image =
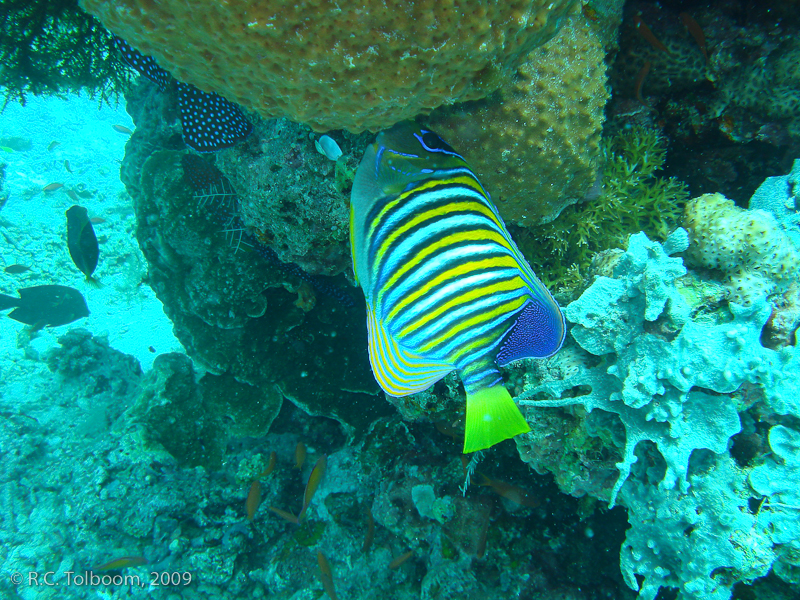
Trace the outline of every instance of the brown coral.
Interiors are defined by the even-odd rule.
[[[718,193],[701,195],[687,203],[684,214],[684,226],[689,232],[692,244],[687,252],[688,263],[722,271],[727,275],[730,298],[737,303],[748,305],[761,297],[784,292],[800,278],[800,255],[772,214],[762,210],[744,210]]]
[[[609,95],[606,87],[604,38],[602,32],[579,13],[568,20],[555,38],[530,54],[511,82],[488,99],[437,111],[428,120],[429,124],[465,156],[497,204],[505,220],[523,226],[550,221],[565,207],[585,197],[597,180],[600,157],[599,145],[606,101]]]
[[[481,98],[496,89],[504,78],[526,54],[552,37],[575,0],[516,0],[501,2],[486,0],[389,0],[353,3],[318,0],[290,3],[273,0],[229,0],[225,2],[188,2],[184,0],[81,0],[82,7],[99,18],[104,25],[142,52],[148,54],[180,80],[217,93],[266,117],[286,116],[321,131],[342,127],[354,132],[383,128],[441,105]]]

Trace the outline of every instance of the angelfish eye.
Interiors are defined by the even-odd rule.
[[[428,151],[441,151],[456,154],[453,148],[432,131],[423,131],[420,141]]]

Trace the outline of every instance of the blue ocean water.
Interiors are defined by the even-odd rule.
[[[10,102],[0,116],[0,151],[3,162],[7,163],[4,192],[9,198],[0,212],[4,239],[2,250],[3,267],[18,264],[30,266],[32,270],[16,275],[0,272],[0,292],[13,295],[18,288],[50,284],[73,286],[85,295],[91,316],[74,324],[87,327],[95,335],[106,334],[112,346],[135,357],[145,369],[151,365],[155,354],[149,350],[150,345],[159,353],[180,350],[180,345],[172,334],[172,328],[150,288],[142,283],[148,269],[134,235],[135,222],[131,200],[119,179],[119,169],[129,135],[115,131],[113,125],[135,128],[122,104],[111,106],[85,96],[71,95],[65,99],[29,97],[25,107]],[[95,274],[103,285],[98,290],[85,283],[83,275],[72,262],[66,244],[66,209],[75,204],[87,207],[90,216],[104,220],[94,226],[100,245],[100,260]],[[3,362],[16,360],[22,351],[16,347],[17,333],[21,325],[4,317],[0,322]],[[58,334],[44,329],[31,342],[26,352],[40,351],[53,345]],[[42,190],[54,182],[64,186],[50,193]],[[71,190],[80,194],[77,201],[67,194]]]

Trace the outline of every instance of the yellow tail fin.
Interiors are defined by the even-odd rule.
[[[530,428],[508,392],[503,385],[497,385],[492,387],[481,389],[471,394],[467,392],[466,424],[463,450],[465,454],[488,448],[504,440],[529,431]]]

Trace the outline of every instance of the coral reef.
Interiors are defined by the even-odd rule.
[[[213,470],[220,469],[228,440],[245,436],[265,435],[281,407],[282,399],[275,387],[258,388],[237,382],[233,377],[206,374],[199,381],[189,358],[181,354],[170,353],[158,356],[142,384],[143,389],[127,415],[131,422],[142,426],[139,432],[144,446],[166,451],[183,467],[201,466]]]
[[[344,133],[338,134],[345,152],[335,163],[314,150],[317,136],[310,135],[306,127],[281,118],[257,123],[250,145],[241,145],[218,157],[215,166],[223,172],[237,190],[241,190],[238,213],[244,225],[256,233],[258,238],[273,249],[280,260],[296,264],[310,273],[328,275],[352,272],[349,244],[349,210],[347,205],[352,177],[369,134],[355,136]]]
[[[495,90],[523,56],[553,36],[575,0],[524,0],[501,4],[485,1],[463,5],[450,5],[430,0],[379,2],[350,6],[324,1],[287,6],[279,2],[234,1],[223,3],[152,2],[131,0],[122,4],[105,0],[81,0],[81,5],[111,30],[142,52],[153,57],[179,80],[218,94],[266,117],[284,116],[322,131],[343,128],[354,132],[384,128],[444,104],[480,98]]]
[[[523,252],[546,285],[558,288],[571,288],[580,283],[580,275],[586,272],[593,257],[597,252],[622,245],[630,234],[642,231],[655,239],[665,240],[670,231],[677,225],[683,203],[688,196],[684,185],[675,179],[660,176],[666,157],[665,140],[653,130],[637,127],[603,141],[601,145],[604,167],[601,189],[591,198],[582,203],[567,207],[555,221],[533,228],[511,229]]]
[[[584,199],[597,180],[601,161],[599,146],[606,100],[610,97],[606,86],[605,49],[615,41],[617,18],[613,15],[603,19],[608,28],[600,28],[579,11],[570,17],[554,38],[529,54],[512,79],[487,99],[439,109],[426,118],[427,124],[464,155],[492,197],[506,222],[529,227],[552,220],[567,206]]]
[[[564,361],[557,356],[548,364],[530,364],[524,368],[525,392],[517,398],[527,409],[532,432],[516,438],[521,457],[539,472],[553,471],[563,491],[619,502],[628,509],[630,526],[621,551],[621,566],[626,582],[645,600],[653,600],[661,587],[676,587],[679,599],[729,599],[734,583],[765,576],[771,569],[789,583],[794,581],[799,530],[788,522],[783,511],[795,510],[796,502],[785,483],[772,487],[763,476],[770,467],[770,481],[790,481],[794,467],[765,466],[763,453],[754,452],[748,472],[757,475],[761,487],[735,464],[727,450],[746,424],[748,435],[754,435],[753,421],[764,423],[761,431],[775,423],[795,423],[800,416],[796,381],[800,376],[800,356],[792,346],[775,350],[762,346],[761,335],[773,309],[763,298],[746,307],[731,302],[726,309],[713,285],[688,272],[677,254],[690,246],[687,232],[679,228],[661,245],[638,233],[630,238],[627,252],[607,252],[596,260],[597,277],[580,298],[566,307],[565,315],[573,325],[569,335],[585,354],[573,352]],[[767,519],[752,510],[752,503],[761,493],[777,505]],[[561,407],[567,414],[547,417],[543,407]],[[615,462],[620,474],[615,483],[609,474]]]
[[[717,193],[700,196],[687,203],[684,215],[684,225],[690,233],[692,242],[687,253],[687,259],[695,266],[717,269],[724,272],[732,301],[748,305],[773,295],[783,293],[800,278],[800,252],[772,214],[761,210],[745,210],[738,207],[732,201]]]
[[[8,194],[3,192],[3,187],[5,180],[6,170],[7,166],[4,162],[0,162],[0,209],[1,211],[8,198]]]
[[[796,426],[792,428],[780,424],[770,428],[768,440],[773,456],[767,457],[763,463],[752,470],[749,475],[749,484],[761,497],[756,515],[760,523],[759,527],[767,539],[762,541],[765,545],[771,541],[776,555],[776,560],[772,566],[776,574],[785,581],[800,585],[800,534],[796,512],[800,509],[800,489],[796,484],[800,477],[800,432]]]
[[[794,161],[791,172],[784,176],[768,177],[758,188],[751,198],[749,204],[749,210],[760,210],[768,212],[777,220],[796,248],[800,248],[800,158]]]
[[[129,72],[116,53],[111,52],[111,35],[96,18],[80,9],[77,0],[4,0],[0,20],[0,86],[5,88],[6,101],[17,100],[24,103],[26,94],[54,94],[58,95],[85,90],[106,100],[123,89],[129,81]]]
[[[775,563],[777,544],[773,545],[768,523],[750,510],[749,504],[754,492],[747,486],[747,477],[727,455],[709,457],[689,475],[690,489],[685,494],[675,490],[660,490],[646,482],[633,482],[623,488],[620,497],[627,507],[631,525],[621,550],[621,567],[626,581],[631,588],[639,591],[638,600],[654,600],[660,588],[678,588],[678,599],[729,600],[734,582],[744,581],[749,582],[766,575]]]
[[[796,156],[800,147],[797,94],[798,14],[785,11],[784,3],[777,0],[766,0],[750,11],[742,1],[683,4],[660,4],[647,1],[632,0],[627,3],[620,35],[620,50],[614,58],[609,77],[614,94],[608,108],[607,132],[632,123],[661,127],[671,143],[669,173],[687,183],[694,195],[719,192],[730,198],[748,198],[766,176],[781,174],[788,165],[785,161]],[[651,32],[656,41],[650,40],[644,30]]]
[[[240,394],[242,414],[264,410],[274,412],[273,403],[286,397],[311,414],[336,418],[350,435],[363,429],[374,417],[390,409],[376,394],[377,388],[368,366],[365,316],[318,292],[314,303],[308,296],[315,293],[298,278],[254,248],[228,242],[216,214],[225,198],[208,200],[195,196],[184,172],[183,159],[188,153],[178,139],[175,117],[165,125],[157,124],[163,112],[169,112],[169,99],[155,92],[155,86],[148,82],[138,85],[129,97],[128,108],[138,126],[123,160],[121,177],[133,199],[138,223],[136,235],[149,264],[149,280],[187,353],[199,366],[219,376],[229,376],[260,391],[264,395]],[[315,151],[312,140],[306,139],[307,153],[326,166],[332,163]],[[345,286],[343,277],[336,285]]]

